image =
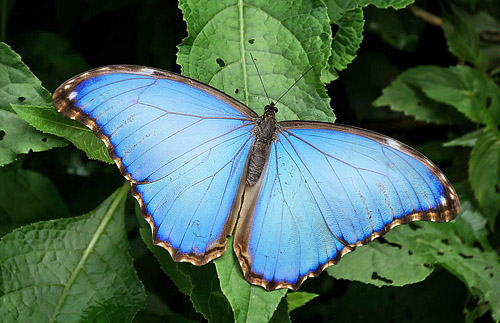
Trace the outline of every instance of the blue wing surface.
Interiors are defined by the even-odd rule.
[[[154,242],[165,247],[176,261],[187,261],[201,265],[220,255],[225,249],[226,239],[234,226],[233,205],[244,169],[251,143],[254,112],[220,92],[205,85],[170,72],[131,66],[113,66],[87,72],[64,83],[54,94],[54,103],[60,112],[89,126],[106,144],[111,155],[125,177],[131,181],[134,195],[139,201],[144,216],[152,226]]]
[[[371,132],[346,126],[312,122],[281,122],[278,140],[273,144],[264,178],[250,218],[245,221],[249,227],[245,230],[238,225],[235,241],[235,249],[247,279],[268,289],[287,287],[296,290],[307,277],[318,275],[326,267],[337,262],[347,252],[383,234],[396,225],[416,220],[449,221],[457,215],[459,206],[455,191],[441,171],[424,156],[396,140]]]

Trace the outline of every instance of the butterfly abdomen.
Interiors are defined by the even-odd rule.
[[[250,185],[255,185],[259,179],[262,173],[268,159],[272,142],[277,138],[276,132],[277,130],[277,122],[274,115],[275,113],[275,109],[273,105],[269,110],[266,106],[266,112],[257,121],[253,129],[254,139],[250,152],[247,175],[247,183]]]

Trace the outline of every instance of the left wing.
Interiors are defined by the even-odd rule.
[[[187,261],[197,265],[203,264],[219,256],[224,252],[227,238],[232,232],[240,204],[238,199],[240,183],[251,144],[253,120],[258,116],[247,107],[219,91],[199,82],[170,72],[137,66],[109,66],[84,73],[62,84],[54,93],[54,104],[60,112],[88,126],[103,140],[121,172],[131,182],[133,195],[139,201],[144,218],[149,222],[153,232],[153,242],[167,249],[175,261]]]
[[[296,290],[307,277],[319,275],[327,266],[337,263],[342,256],[357,246],[364,244],[385,233],[394,226],[416,220],[449,221],[457,215],[459,208],[458,198],[453,188],[441,171],[424,156],[400,142],[376,133],[352,127],[316,122],[281,122],[277,141],[273,143],[266,171],[261,177],[261,188],[248,188],[236,233],[234,247],[246,279],[269,290],[286,287]]]

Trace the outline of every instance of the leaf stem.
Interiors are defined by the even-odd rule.
[[[441,17],[434,15],[415,5],[412,5],[408,6],[408,7],[410,11],[411,11],[413,15],[430,24],[438,27],[442,27],[443,22]]]
[[[58,302],[55,307],[50,319],[49,322],[55,322],[58,314],[64,303],[68,295],[70,289],[76,280],[78,276],[83,269],[84,265],[94,249],[98,241],[102,235],[105,229],[109,223],[119,205],[122,201],[128,192],[130,188],[128,181],[115,193],[115,197],[108,209],[87,247],[84,251],[82,256],[79,262],[75,268],[71,276],[67,282]]]

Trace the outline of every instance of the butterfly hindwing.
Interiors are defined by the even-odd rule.
[[[231,233],[235,220],[233,204],[240,182],[251,143],[254,112],[236,101],[206,85],[175,74],[159,70],[130,66],[112,66],[83,73],[65,83],[54,93],[54,103],[60,112],[89,126],[107,145],[109,151],[124,176],[131,181],[134,196],[138,199],[144,216],[152,226],[154,242],[165,247],[177,261],[188,261],[198,265],[203,264],[224,252],[227,236]]]
[[[447,179],[427,158],[403,144],[384,136],[352,127],[315,122],[281,122],[277,141],[273,144],[262,186],[250,209],[245,222],[249,229],[238,226],[234,246],[247,279],[268,289],[284,287],[295,289],[309,276],[316,276],[327,266],[335,263],[355,246],[362,245],[383,234],[395,225],[417,220],[448,221],[454,218],[458,211],[458,199]]]

